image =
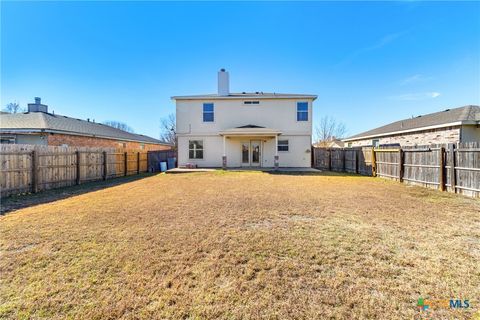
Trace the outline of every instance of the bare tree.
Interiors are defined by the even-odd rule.
[[[177,145],[176,136],[176,119],[175,114],[172,113],[165,117],[161,119],[161,125],[160,130],[161,128],[160,136],[161,140],[170,143],[174,146],[175,150]]]
[[[133,133],[134,131],[132,128],[125,123],[117,121],[109,120],[111,121],[107,121],[103,122],[103,124],[119,129],[128,132]]]
[[[21,107],[20,107],[19,103],[15,102],[10,102],[12,103],[9,103],[5,106],[4,111],[10,113],[14,114],[17,113],[25,112],[25,109]]]
[[[328,143],[334,139],[340,139],[345,137],[346,132],[346,128],[344,124],[340,122],[338,122],[333,118],[326,116],[322,117],[319,124],[315,126],[315,138],[316,144],[322,147],[326,147]]]

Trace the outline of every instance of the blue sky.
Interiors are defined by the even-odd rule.
[[[314,111],[314,122],[327,115],[345,123],[350,135],[403,118],[469,104],[480,104],[480,2],[312,2],[292,3],[284,2],[240,3],[90,2],[7,2],[1,1],[1,106],[15,100],[24,106],[37,95],[56,113],[95,121],[116,120],[128,123],[137,132],[158,138],[160,119],[175,111],[172,95],[211,93],[216,92],[216,73],[221,67],[230,71],[231,91],[256,91],[318,94]]]

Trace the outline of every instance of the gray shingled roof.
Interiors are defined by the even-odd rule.
[[[143,135],[131,133],[102,124],[69,117],[61,115],[57,115],[41,112],[26,112],[28,113],[6,114],[1,114],[0,119],[0,132],[4,132],[32,131],[39,131],[64,133],[115,139],[120,140],[159,144],[169,144],[162,141]]]
[[[424,128],[427,127],[452,123],[458,122],[467,123],[471,122],[472,124],[480,122],[480,106],[472,105],[456,108],[420,116],[391,123],[384,126],[380,127],[343,139],[343,141],[356,140],[366,137],[372,137],[384,135],[391,133]]]
[[[185,100],[208,99],[273,99],[311,99],[315,100],[317,97],[316,95],[306,94],[299,94],[277,93],[255,92],[243,92],[241,93],[231,93],[227,96],[221,96],[217,94],[190,95],[186,96],[174,96],[170,98],[177,100]]]

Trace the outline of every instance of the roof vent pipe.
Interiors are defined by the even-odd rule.
[[[221,96],[228,96],[229,94],[229,73],[222,68],[218,73],[218,95]]]

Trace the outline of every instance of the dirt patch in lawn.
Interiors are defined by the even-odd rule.
[[[219,318],[242,319],[334,318],[341,319],[392,319],[429,317],[447,319],[470,319],[480,307],[480,253],[480,201],[373,178],[335,175],[286,175],[249,172],[213,173],[158,175],[57,201],[15,211],[0,218],[1,243],[0,318],[59,318],[96,319],[113,318],[206,319]],[[416,304],[419,297],[434,299],[469,299],[472,307],[460,310],[438,309],[419,311]]]

